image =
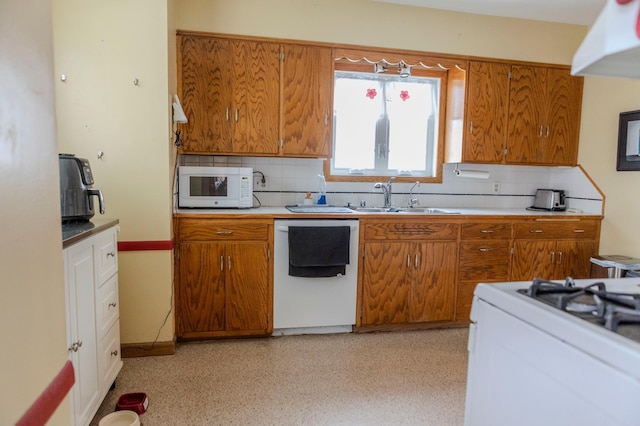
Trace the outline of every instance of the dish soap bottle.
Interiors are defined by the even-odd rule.
[[[320,185],[319,194],[317,202],[318,205],[325,205],[327,204],[326,199],[326,181],[324,175],[320,174],[318,176],[320,179]]]

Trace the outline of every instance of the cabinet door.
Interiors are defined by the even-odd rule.
[[[546,82],[546,68],[526,66],[511,66],[512,74],[509,103],[509,126],[507,144],[507,162],[513,164],[521,164],[538,163],[542,161],[542,153],[545,148],[542,137],[546,130],[543,126],[543,120],[542,116],[545,106]]]
[[[182,334],[196,332],[219,331],[224,330],[225,320],[225,258],[224,243],[193,242],[180,244],[180,313],[179,324]]]
[[[230,331],[245,330],[266,331],[268,327],[267,317],[268,313],[268,260],[267,256],[268,246],[267,242],[240,242],[236,243],[227,243],[226,250],[227,286],[226,297],[226,330]]]
[[[410,269],[413,269],[413,281],[410,299],[411,322],[441,321],[452,320],[454,315],[455,283],[455,274],[457,255],[456,242],[430,242],[415,245],[416,249],[414,253]]]
[[[540,161],[545,164],[560,165],[575,165],[577,161],[583,79],[571,76],[569,70],[549,68],[547,72],[547,93],[545,109],[545,116],[542,124],[544,128],[543,140],[544,148],[541,153]]]
[[[94,247],[90,241],[85,241],[66,249],[67,255],[65,274],[67,282],[68,347],[76,349],[68,351],[76,373],[76,381],[72,395],[72,403],[75,420],[75,424],[89,424],[94,407],[99,404],[98,400],[100,395],[100,375],[98,363],[96,322],[95,305],[95,278]]]
[[[279,92],[280,68],[279,54],[280,50],[279,45],[270,43],[239,41],[233,41],[233,93],[229,118],[233,125],[233,131],[231,153],[278,154],[278,145],[280,107]]]
[[[288,45],[284,46],[283,81],[283,127],[282,131],[283,147],[282,152],[284,156],[331,157],[333,96],[333,60],[330,48],[307,46]]]
[[[365,243],[365,249],[363,279],[363,296],[362,325],[405,323],[410,321],[409,299],[411,284],[407,275],[407,268],[410,263],[410,250],[415,244],[397,243],[376,243]]]
[[[589,278],[591,273],[591,267],[590,258],[598,253],[598,244],[594,241],[558,241],[556,245],[556,260],[558,267],[557,273],[555,279],[564,279],[569,276],[575,279],[584,278]]]
[[[556,242],[552,240],[515,240],[514,245],[511,281],[528,281],[534,278],[547,279],[552,279],[555,275],[555,258],[553,253],[555,249]]]
[[[181,149],[185,152],[202,153],[216,153],[231,152],[231,124],[230,119],[232,104],[231,94],[232,88],[232,68],[234,64],[233,49],[231,43],[227,40],[208,37],[182,36],[181,68],[182,94],[181,101],[188,123],[182,125],[184,145]]]
[[[463,151],[463,161],[491,163],[500,163],[504,161],[504,151],[506,142],[508,109],[509,83],[508,77],[510,66],[506,64],[501,64],[478,62],[471,62],[469,67],[468,94],[466,111],[467,117],[465,140]]]

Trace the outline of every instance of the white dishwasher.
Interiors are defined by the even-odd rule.
[[[359,225],[358,219],[284,219],[275,221],[274,252],[274,315],[273,319],[274,335],[328,333],[351,332],[356,319],[357,268]],[[349,260],[344,273],[329,277],[302,277],[289,275],[289,227],[350,227],[349,244]]]

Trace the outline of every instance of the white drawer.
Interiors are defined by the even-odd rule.
[[[98,339],[102,338],[118,319],[119,317],[119,304],[118,281],[118,275],[113,275],[97,291],[96,304],[96,328],[98,335]]]
[[[95,243],[95,248],[97,268],[98,286],[99,287],[104,284],[106,280],[116,273],[118,270],[117,232],[117,227],[112,227],[112,228],[101,233],[98,236]]]
[[[121,359],[120,336],[119,321],[116,321],[103,339],[100,340],[99,348],[99,363],[98,367],[100,372],[100,379],[104,386],[110,386],[115,379],[123,364]]]

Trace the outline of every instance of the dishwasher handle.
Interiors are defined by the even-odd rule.
[[[289,231],[289,227],[287,226],[277,226],[276,229],[278,231],[284,232],[288,232]],[[358,229],[358,226],[350,226],[350,228],[353,232],[354,231]]]

